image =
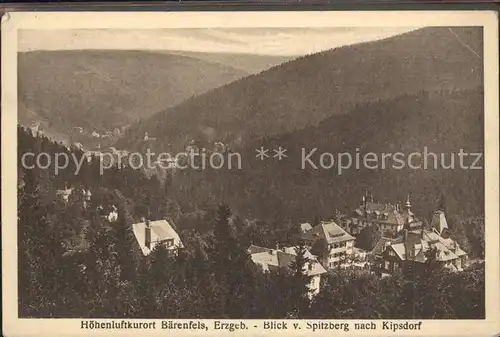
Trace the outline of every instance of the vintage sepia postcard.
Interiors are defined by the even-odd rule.
[[[2,19],[2,241],[3,327],[5,336],[157,335],[320,336],[491,336],[500,333],[499,202],[499,79],[498,16],[491,11],[321,12],[35,12],[6,13]]]

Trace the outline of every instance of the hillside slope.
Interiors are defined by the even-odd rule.
[[[337,209],[346,212],[358,206],[365,191],[372,191],[375,198],[382,202],[400,203],[411,193],[414,213],[428,218],[438,205],[438,200],[442,193],[446,196],[449,220],[452,224],[455,219],[484,214],[484,170],[461,169],[458,154],[461,149],[470,153],[482,153],[484,149],[483,130],[483,93],[482,89],[448,92],[424,92],[358,106],[347,114],[331,117],[318,125],[277,137],[262,139],[249,144],[240,153],[243,168],[199,171],[182,170],[175,179],[176,197],[183,205],[202,204],[210,200],[228,203],[234,210],[244,215],[279,222],[290,220],[294,223],[301,221],[311,221],[316,217],[329,218]],[[280,147],[287,149],[287,157],[281,160],[269,158],[262,161],[255,157],[255,150],[262,146],[270,151],[271,158],[274,150]],[[338,153],[350,153],[353,165],[338,173]],[[382,154],[404,153],[405,167],[401,168],[390,156],[382,167]],[[372,160],[365,168],[362,157],[370,152],[377,156],[377,169]],[[306,155],[317,149],[310,158],[318,170],[307,162],[302,168],[303,150]],[[409,167],[408,158],[411,153],[419,153],[422,157],[414,157],[411,162],[413,166],[421,165],[419,169]],[[320,155],[325,152],[331,153],[335,161],[331,169],[329,155],[325,156],[322,167]],[[464,166],[470,167],[476,159],[470,156],[464,158]],[[425,153],[436,153],[437,162],[431,154],[427,158],[427,170],[422,159]],[[356,166],[356,153],[360,154],[360,165]],[[480,160],[475,166],[484,166],[484,160]],[[447,168],[454,160],[454,168]]]
[[[280,134],[317,124],[329,116],[346,112],[359,103],[391,98],[404,94],[416,93],[422,90],[441,90],[474,88],[483,82],[481,53],[482,49],[482,30],[477,28],[434,28],[425,28],[383,40],[343,47],[296,59],[253,76],[247,77],[188,100],[172,109],[166,109],[132,127],[126,138],[118,142],[119,147],[137,148],[137,141],[146,131],[157,138],[156,147],[180,149],[191,139],[204,139],[203,130],[210,128],[217,139],[230,143],[237,147],[252,139]]]
[[[206,61],[220,64],[241,70],[251,74],[255,74],[296,58],[296,56],[285,56],[263,55],[258,55],[235,53],[198,52],[190,51],[173,50],[171,51],[165,52],[174,55],[180,55],[200,59]]]
[[[233,81],[247,75],[246,72],[230,67],[185,56],[153,53],[137,51],[103,51],[87,50],[83,51],[40,51],[20,53],[18,57],[19,85],[19,120],[24,124],[39,122],[46,131],[57,135],[66,134],[74,127],[79,127],[100,132],[126,125],[137,119],[146,117],[162,108],[175,106],[189,97]]]

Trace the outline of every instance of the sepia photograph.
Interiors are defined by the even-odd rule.
[[[14,34],[2,28],[2,218],[4,295],[9,288],[10,318],[34,328],[48,319],[76,319],[71,328],[79,333],[157,330],[243,333],[320,333],[437,334],[437,330],[425,329],[427,320],[444,323],[466,321],[499,333],[498,260],[498,18],[491,13],[469,13],[433,20],[424,14],[406,13],[409,19],[383,20],[372,12],[369,20],[349,20],[342,16],[333,24],[323,12],[301,21],[282,12],[275,24],[263,24],[264,20],[238,20],[237,13],[206,15],[212,19],[157,24],[117,25],[112,17],[107,28],[82,15],[82,24],[68,16],[64,24],[51,26],[50,12],[37,18],[19,15]],[[456,329],[466,336],[475,331]]]

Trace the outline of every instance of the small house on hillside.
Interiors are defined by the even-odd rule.
[[[56,191],[56,195],[60,197],[62,201],[66,203],[69,201],[69,197],[72,193],[73,192],[73,188],[64,188],[66,189]]]
[[[248,249],[248,253],[249,253],[253,262],[262,267],[263,271],[266,272],[278,270],[281,268],[289,268],[296,258],[295,247],[285,247],[282,249],[274,249],[251,245]],[[321,281],[321,275],[327,272],[325,269],[309,251],[306,251],[304,256],[308,261],[305,266],[304,270],[304,274],[312,278],[309,284],[310,294],[312,296],[319,293]]]
[[[167,220],[158,220],[154,221],[146,220],[143,222],[137,223],[132,225],[133,232],[136,239],[144,256],[149,255],[157,245],[164,245],[167,249],[172,250],[183,248],[185,248],[178,234]]]

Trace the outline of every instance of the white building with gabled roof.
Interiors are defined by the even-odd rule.
[[[311,247],[316,241],[322,239],[327,243],[328,254],[323,263],[330,269],[343,264],[347,261],[349,257],[353,255],[353,250],[355,238],[339,226],[334,221],[322,222],[309,230],[302,234],[302,239]]]
[[[276,271],[282,268],[289,269],[295,260],[297,255],[295,247],[284,247],[281,249],[275,249],[262,247],[254,245],[251,245],[248,249],[252,262],[260,266],[264,272]],[[307,249],[304,255],[307,261],[304,267],[304,275],[310,276],[310,282],[308,286],[310,290],[309,296],[311,297],[319,293],[321,282],[321,275],[327,272],[323,266],[317,261],[317,257],[310,253]]]
[[[69,188],[65,187],[65,189],[61,190],[57,190],[56,193],[57,196],[61,197],[61,198],[66,204],[69,200],[69,197],[72,193],[74,189],[75,188]]]
[[[146,220],[143,222],[137,223],[132,225],[133,232],[136,239],[144,256],[149,255],[157,245],[163,245],[170,250],[176,250],[184,247],[179,235],[178,234],[167,220],[160,220],[152,221]]]

